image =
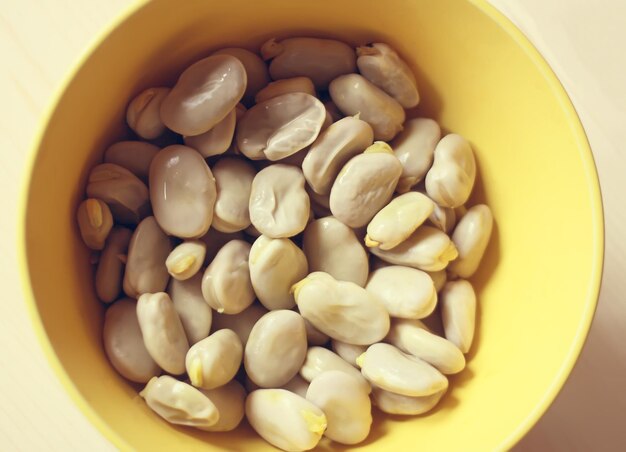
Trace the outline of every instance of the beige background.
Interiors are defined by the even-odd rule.
[[[601,181],[606,218],[606,256],[601,298],[590,336],[574,372],[553,406],[517,448],[521,451],[614,451],[626,449],[626,349],[624,333],[626,329],[626,240],[621,240],[626,228],[625,188],[626,166],[626,37],[626,1],[620,0],[491,0],[495,5],[515,22],[545,56],[567,89],[581,117],[593,149]],[[4,292],[0,305],[0,450],[15,451],[112,451],[112,447],[78,411],[51,372],[31,330],[20,290],[15,243],[18,194],[25,158],[42,112],[68,69],[102,27],[113,19],[131,0],[88,1],[70,0],[0,0],[0,185],[0,282]]]

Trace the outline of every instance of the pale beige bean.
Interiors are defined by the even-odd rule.
[[[285,158],[303,149],[309,145],[317,138],[325,118],[326,111],[322,103],[312,95],[297,92],[280,95],[255,105],[246,112],[238,123],[236,133],[236,140],[239,151],[252,160],[268,159],[274,161]]]
[[[245,401],[247,394],[245,390],[241,384],[235,380],[232,380],[224,386],[212,389],[199,389],[203,394],[207,396],[216,407],[219,413],[219,419],[217,423],[207,427],[199,427],[203,430],[213,432],[224,432],[234,430],[241,422],[245,414]]]
[[[435,407],[445,393],[445,390],[429,395],[412,397],[393,393],[374,386],[372,387],[372,395],[373,403],[382,411],[389,414],[400,415],[418,415],[426,413]]]
[[[204,273],[202,280],[202,293],[207,304],[221,314],[237,314],[241,312],[253,303],[255,296],[251,281],[249,267],[249,258],[251,245],[241,240],[233,240],[224,245]]]
[[[274,81],[270,83],[258,92],[254,98],[257,104],[278,96],[289,93],[299,92],[308,94],[312,96],[316,96],[315,88],[312,81],[308,77],[300,77],[296,77]]]
[[[348,374],[338,371],[329,371],[321,374],[312,381],[307,391],[306,398],[320,408],[326,415],[328,425],[324,435],[332,440],[341,444],[353,445],[361,442],[366,439],[369,434],[372,422],[371,403],[368,393],[364,391],[356,384],[356,380]]]
[[[204,300],[201,290],[202,273],[197,273],[189,279],[182,281],[171,278],[168,288],[168,293],[179,316],[187,337],[189,344],[193,345],[208,336],[212,325],[213,312]]]
[[[440,271],[428,272],[427,272],[433,281],[435,288],[437,292],[441,291],[447,281],[447,274],[446,270],[438,270]]]
[[[371,272],[365,289],[382,301],[391,317],[414,319],[424,318],[432,313],[437,303],[437,293],[432,280],[427,273],[413,268],[392,265]]]
[[[248,105],[254,102],[254,98],[257,92],[269,83],[270,79],[267,67],[263,60],[255,53],[243,48],[225,48],[214,52],[214,55],[230,55],[238,59],[244,66],[247,77],[247,82],[243,98],[243,100]]]
[[[79,205],[77,212],[77,220],[81,236],[88,248],[95,250],[101,250],[105,247],[105,242],[113,226],[113,220],[111,212],[107,204],[98,199],[92,198],[88,198]]]
[[[493,217],[490,208],[483,204],[479,204],[470,208],[457,225],[452,235],[452,239],[458,251],[459,255],[457,259],[451,263],[448,270],[462,278],[469,278],[475,273],[482,259],[490,239],[493,227]]]
[[[397,184],[402,168],[398,160],[384,143],[377,142],[367,149],[371,151],[353,157],[341,170],[332,187],[330,195],[330,208],[334,216],[349,227],[356,228],[366,225],[382,207],[386,205],[391,198]]]
[[[467,353],[470,349],[474,337],[476,312],[476,296],[472,285],[466,279],[447,282],[440,294],[441,314],[446,338],[457,346],[463,353]]]
[[[132,236],[132,231],[126,228],[120,227],[113,227],[106,241],[105,246],[100,256],[95,276],[95,287],[98,298],[105,303],[109,303],[116,300],[122,290],[122,283],[124,275],[124,265],[126,261],[129,243]]]
[[[245,91],[247,80],[246,71],[242,63],[235,57],[228,55],[215,55],[203,59],[189,66],[180,76],[174,87],[162,102],[160,112],[161,118],[164,124],[173,131],[183,135],[199,135],[211,129],[229,114],[241,99]]]
[[[146,218],[138,225],[133,234],[128,247],[128,254],[123,282],[124,293],[133,298],[137,298],[144,293],[155,293],[165,290],[169,277],[165,261],[172,249],[170,238],[161,230],[154,217],[150,216]]]
[[[406,192],[423,180],[431,166],[433,162],[433,156],[435,148],[441,137],[441,131],[439,126],[436,121],[428,118],[415,118],[405,121],[403,129],[396,137],[391,144],[394,150],[396,156],[402,164],[403,170],[396,190],[400,193]]]
[[[226,157],[220,159],[213,167],[212,171],[216,181],[216,188],[217,192],[212,227],[222,232],[230,233],[246,229],[250,224],[249,202],[252,184],[256,172],[253,166],[244,160],[236,158]]]
[[[395,198],[387,205],[380,210],[369,223],[367,227],[367,234],[365,238],[365,244],[369,247],[378,247],[383,250],[387,250],[395,247],[408,238],[417,228],[423,224],[433,211],[434,207],[434,202],[425,195],[417,192],[409,192],[401,195]]]
[[[449,134],[440,140],[435,149],[433,165],[426,175],[426,189],[429,196],[438,204],[444,207],[454,208],[460,206],[466,202],[470,195],[474,185],[476,173],[476,165],[472,149],[467,141],[458,134]]]
[[[253,225],[263,234],[272,238],[280,238],[291,237],[303,231],[308,221],[310,209],[310,200],[304,188],[305,180],[301,170],[293,166],[281,164],[274,164],[260,171],[253,179],[250,193],[249,206],[250,219]]]
[[[212,331],[217,331],[221,329],[232,329],[239,337],[244,347],[247,343],[251,330],[259,319],[268,312],[263,306],[257,303],[254,303],[239,314],[232,315],[215,313],[213,316]]]
[[[182,238],[195,238],[203,236],[208,230],[212,222],[214,205],[216,197],[216,184],[212,172],[201,155],[193,149],[182,145],[173,145],[162,149],[153,160],[150,169],[150,198],[155,217],[164,231],[171,235]]]
[[[307,343],[310,345],[319,345],[317,346],[325,345],[330,339],[327,335],[321,332],[316,328],[307,320],[305,318],[305,324],[307,339]]]
[[[184,141],[185,145],[195,149],[205,158],[225,153],[230,147],[232,143],[234,135],[236,123],[236,106],[219,122],[209,130],[201,134],[192,136],[185,136]]]
[[[298,372],[304,361],[307,351],[307,345],[306,330],[304,320],[298,313],[288,310],[275,310],[264,315],[253,327],[245,348],[244,359],[245,370],[250,379],[259,386],[264,388],[279,387],[290,381]]]
[[[149,88],[143,91],[139,94],[129,103],[126,115],[127,123],[132,130],[140,137],[148,140],[157,138],[164,132],[166,128],[160,117],[160,110],[162,102],[169,93],[171,89],[163,87]]]
[[[208,428],[216,424],[220,417],[218,409],[209,398],[197,389],[186,383],[177,380],[172,377],[164,375],[164,376],[152,378],[139,394],[145,400],[149,407],[165,420],[173,424],[181,425],[199,428]]]
[[[330,96],[341,112],[347,116],[353,116],[358,114],[360,119],[368,123],[372,127],[375,140],[390,141],[402,130],[402,125],[405,120],[405,112],[401,105],[394,99],[359,74],[349,74],[338,77],[331,82],[329,88]]]
[[[110,162],[94,166],[89,175],[86,191],[88,197],[103,200],[109,207],[113,217],[117,223],[134,225],[139,223],[150,211],[150,202],[148,188],[138,177],[126,169]]]
[[[332,350],[344,360],[353,366],[357,367],[356,359],[363,354],[367,350],[367,346],[350,344],[332,339],[331,344]]]
[[[274,39],[267,41],[261,48],[261,53],[264,59],[273,59],[269,66],[270,75],[274,80],[300,76],[310,77],[317,89],[326,89],[331,81],[342,74],[348,74],[356,71],[356,55],[354,49],[342,42],[334,40],[302,37],[304,38],[289,38],[278,42]]]
[[[453,243],[447,235],[438,229],[428,226],[422,226],[415,231],[411,236],[394,248],[387,250],[382,250],[379,248],[371,248],[370,251],[381,259],[393,264],[413,267],[425,271],[438,271],[447,267],[448,263],[457,257],[458,253]]]
[[[166,265],[168,272],[174,279],[185,280],[190,278],[196,274],[200,269],[204,260],[206,252],[206,244],[200,240],[186,240],[174,248],[168,256],[166,260]]]
[[[383,43],[374,43],[370,45],[356,48],[357,57],[357,64],[359,71],[364,77],[387,93],[397,101],[405,108],[412,108],[418,105],[420,99],[414,74],[408,66],[391,47]]]
[[[137,302],[129,298],[124,298],[115,302],[111,307],[106,310],[103,331],[103,343],[106,355],[113,366],[123,377],[134,382],[147,383],[151,378],[160,374],[161,370],[146,349],[138,322],[136,308]]]
[[[392,319],[391,326],[389,333],[385,339],[385,341],[395,346],[402,351],[418,358],[432,365],[444,374],[455,374],[463,370],[465,366],[465,359],[462,353],[456,345],[444,338],[438,336],[430,332],[424,324],[418,320],[402,319]]]
[[[382,302],[363,288],[351,282],[343,281],[338,281],[328,274],[321,272],[313,272],[293,286],[293,290],[298,308],[303,317],[310,321],[316,328],[334,339],[359,345],[367,345],[379,341],[387,334],[389,327],[389,316]]]
[[[232,233],[227,233],[221,232],[212,227],[211,227],[207,233],[200,238],[206,245],[206,252],[204,264],[206,265],[211,263],[221,248],[227,243],[232,240],[245,240],[244,234],[240,231]]]
[[[274,239],[261,235],[252,245],[249,262],[251,281],[258,300],[268,309],[289,309],[295,306],[294,296],[290,291],[293,285],[304,278],[308,272],[308,265],[304,253],[290,239]]]
[[[304,232],[303,241],[303,249],[309,265],[309,271],[314,272],[319,271],[327,273],[340,281],[350,281],[360,286],[364,286],[367,281],[369,266],[367,253],[351,229],[333,217],[326,217],[309,223]]]
[[[104,154],[104,162],[115,164],[127,169],[144,182],[148,182],[150,164],[155,155],[159,152],[160,148],[148,142],[134,141],[120,141],[109,146]]]
[[[185,358],[185,367],[192,385],[206,389],[213,389],[224,385],[234,378],[241,364],[243,355],[243,347],[240,339],[234,331],[227,329],[221,329],[190,347]]]
[[[297,373],[290,381],[283,385],[281,389],[285,389],[302,397],[306,398],[306,393],[310,384]]]
[[[261,389],[252,392],[247,396],[245,410],[247,420],[255,431],[265,440],[272,445],[285,451],[294,452],[310,450],[316,447],[327,427],[327,420],[322,410],[302,397],[284,389]]]
[[[353,157],[362,152],[373,143],[373,132],[369,124],[355,117],[349,116],[339,120],[328,127],[312,144],[302,164],[302,169],[307,182],[315,192],[321,195],[329,195],[333,184],[343,166]]]
[[[365,379],[357,369],[344,360],[338,355],[327,349],[319,346],[315,346],[309,348],[306,354],[306,358],[300,370],[300,374],[306,381],[310,382],[323,373],[329,371],[340,371],[349,375],[355,380],[357,386],[364,392],[368,394],[371,390],[369,383]]]
[[[172,301],[167,293],[160,292],[152,294],[146,293],[140,296],[137,303],[137,317],[145,345],[150,355],[161,368],[167,372],[175,375],[179,375],[185,372],[185,356],[189,349],[188,341],[183,327]]]
[[[385,390],[395,393],[408,396],[426,396],[447,389],[448,381],[446,377],[429,364],[417,358],[408,356],[392,345],[382,343],[378,343],[370,346],[366,352],[357,361],[365,378],[373,384]]]

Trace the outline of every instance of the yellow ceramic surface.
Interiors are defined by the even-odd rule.
[[[74,213],[84,191],[86,175],[108,143],[125,136],[124,117],[126,101],[145,87],[171,84],[184,67],[219,47],[239,45],[256,49],[267,37],[295,35],[333,36],[354,43],[386,41],[407,58],[417,75],[422,100],[417,112],[437,119],[446,131],[461,133],[471,141],[478,159],[479,179],[470,203],[485,202],[491,206],[497,223],[482,268],[473,279],[479,294],[479,317],[477,334],[466,371],[450,380],[452,390],[433,413],[408,420],[376,415],[372,433],[362,447],[369,450],[485,451],[510,447],[538,420],[565,381],[579,353],[593,315],[601,277],[603,242],[601,201],[592,156],[576,113],[553,73],[521,33],[484,1],[410,0],[223,1],[191,0],[180,2],[159,0],[134,7],[113,27],[106,31],[74,72],[52,106],[33,153],[25,188],[21,231],[25,285],[36,329],[51,361],[68,391],[93,422],[120,448],[146,450],[261,450],[265,445],[246,426],[231,434],[213,434],[171,427],[149,410],[137,395],[137,388],[120,378],[106,360],[100,343],[103,307],[95,298],[88,250],[81,244]]]

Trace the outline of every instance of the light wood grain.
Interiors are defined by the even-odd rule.
[[[11,0],[0,3],[0,56],[3,63],[0,73],[0,212],[0,274],[3,296],[0,302],[0,361],[2,369],[0,373],[0,450],[13,451],[110,451],[114,449],[87,420],[69,398],[52,372],[34,335],[24,304],[19,283],[16,246],[17,206],[26,155],[30,148],[40,116],[71,65],[77,60],[97,31],[109,23],[128,2],[127,0],[110,0],[106,2],[94,2],[63,0]]]
[[[567,89],[581,117],[593,148],[601,180],[606,218],[606,257],[601,299],[591,333],[580,360],[564,390],[545,416],[516,449],[520,451],[611,451],[626,446],[626,430],[623,419],[626,408],[626,392],[622,389],[626,370],[626,348],[623,344],[626,326],[626,241],[621,238],[626,231],[626,208],[623,178],[626,173],[626,87],[623,76],[626,71],[625,30],[626,4],[619,0],[604,0],[592,3],[586,0],[491,0],[495,5],[509,16],[530,38],[551,64]],[[131,2],[127,0],[100,2],[65,0],[5,0],[0,5],[0,54],[3,64],[0,73],[0,213],[0,277],[4,291],[0,306],[0,449],[15,451],[65,451],[72,450],[109,451],[114,449],[81,414],[63,390],[47,363],[32,331],[18,282],[16,239],[18,193],[26,156],[43,110],[67,71],[98,32]]]

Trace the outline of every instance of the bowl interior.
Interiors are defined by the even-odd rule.
[[[268,0],[262,2],[193,0],[182,2],[159,0],[144,5],[108,33],[73,76],[51,114],[34,156],[25,205],[24,241],[27,290],[43,342],[63,381],[87,414],[119,447],[146,450],[212,450],[212,446],[234,450],[261,450],[265,445],[245,426],[229,434],[212,434],[169,426],[146,407],[134,387],[118,376],[106,360],[101,345],[102,308],[92,290],[93,274],[88,252],[81,243],[75,222],[75,209],[83,195],[87,171],[99,161],[107,143],[126,136],[124,117],[127,100],[146,86],[171,85],[185,66],[223,46],[244,46],[255,50],[266,38],[299,35],[336,37],[355,44],[382,40],[394,46],[414,68],[423,100],[415,114],[436,118],[445,130],[464,134],[475,148],[480,174],[470,203],[487,202],[493,210],[497,225],[482,267],[473,279],[479,298],[478,332],[466,370],[450,380],[452,389],[437,409],[425,416],[403,419],[376,414],[371,436],[361,447],[407,450],[416,443],[426,450],[488,450],[510,446],[538,419],[561,387],[579,352],[593,314],[600,279],[602,251],[602,218],[599,191],[591,154],[575,112],[551,71],[520,33],[487,4],[452,0],[421,0],[386,2],[366,0],[291,2]]]

